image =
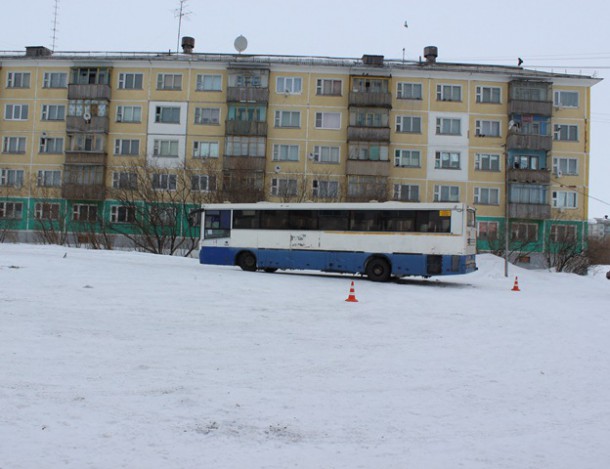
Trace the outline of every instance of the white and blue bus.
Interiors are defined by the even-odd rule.
[[[271,273],[279,269],[315,270],[329,272],[363,274],[373,281],[386,281],[392,276],[433,276],[463,274],[475,271],[476,235],[475,210],[459,203],[411,203],[395,202],[373,203],[276,203],[261,202],[246,204],[206,204],[201,207],[202,221],[199,259],[202,264],[223,265],[236,265],[247,271],[263,270]]]

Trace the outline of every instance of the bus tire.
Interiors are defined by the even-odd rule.
[[[247,251],[240,253],[237,259],[237,264],[242,270],[247,271],[256,271],[256,258],[254,254],[250,252]]]
[[[369,260],[366,266],[365,272],[367,276],[371,281],[380,282],[384,282],[388,281],[391,275],[391,267],[388,261],[383,258],[377,257]]]

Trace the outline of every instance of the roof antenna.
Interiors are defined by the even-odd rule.
[[[53,24],[52,29],[52,45],[51,49],[54,53],[56,42],[58,29],[57,28],[58,11],[59,7],[59,0],[54,0]]]
[[[186,17],[192,13],[191,11],[186,11],[186,5],[189,0],[179,0],[179,7],[175,11],[175,15],[179,20],[178,28],[177,47],[176,52],[179,53],[180,44],[181,28],[182,21],[183,17]]]
[[[520,67],[523,63],[523,62],[522,58],[518,57],[518,65],[516,66]]]

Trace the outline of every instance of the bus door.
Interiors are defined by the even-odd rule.
[[[204,213],[204,220],[202,236],[203,242],[207,245],[227,245],[230,238],[231,226],[231,210],[206,210]]]

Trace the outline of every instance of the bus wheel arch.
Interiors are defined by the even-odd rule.
[[[365,272],[368,278],[373,281],[380,282],[384,282],[388,281],[391,275],[392,271],[391,263],[385,256],[377,255],[373,255],[367,259],[365,267]]]
[[[250,251],[241,251],[236,258],[236,263],[242,270],[247,271],[256,271],[257,265],[257,260],[255,254]]]

